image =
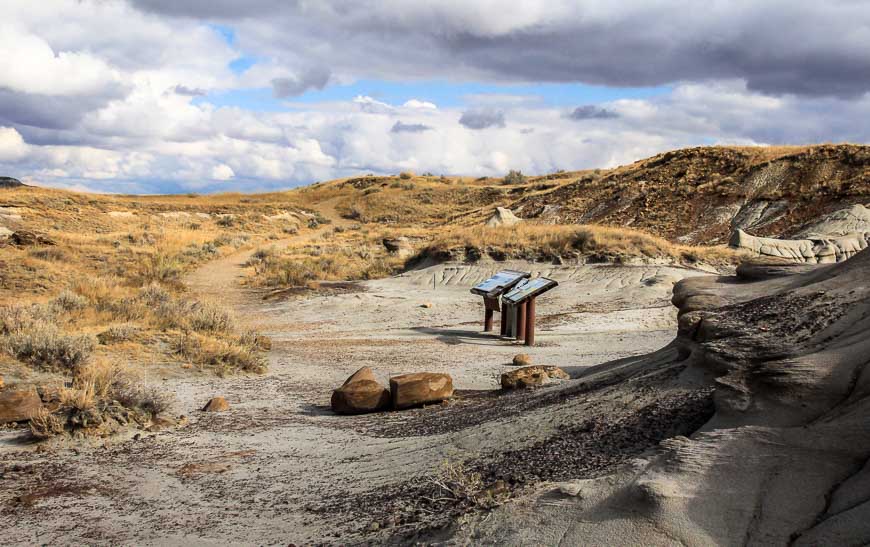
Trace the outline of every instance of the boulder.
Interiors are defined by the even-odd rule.
[[[39,411],[43,408],[42,402],[37,393],[28,391],[10,390],[0,392],[0,424],[26,421],[37,415]]]
[[[527,367],[533,364],[531,358],[528,354],[517,354],[512,361],[513,365],[523,367]]]
[[[49,246],[56,245],[54,241],[43,235],[28,231],[20,231],[22,230],[11,233],[7,239],[8,243],[17,246],[28,246],[45,245]]]
[[[397,409],[409,408],[425,404],[439,402],[449,399],[453,394],[453,383],[450,374],[420,372],[397,376],[390,379],[390,385],[393,407]]]
[[[5,386],[4,381],[2,376],[0,376],[0,390],[3,390],[4,386]]]
[[[342,386],[334,390],[331,399],[331,407],[334,412],[341,414],[359,414],[377,411],[386,408],[390,401],[390,393],[377,379],[371,368],[367,367],[362,367],[347,379]]]
[[[732,236],[730,243],[732,247],[749,250],[761,256],[786,259],[793,262],[812,264],[824,264],[841,262],[850,258],[870,246],[870,232],[856,233],[841,236],[826,238],[818,237],[795,240],[788,240],[753,236],[741,230],[736,230]]]
[[[0,238],[4,238],[3,239],[7,238],[13,234],[14,232],[5,227],[1,226],[0,227]]]
[[[497,207],[495,213],[487,220],[486,225],[488,227],[513,226],[523,220],[515,216],[511,210],[501,207]]]
[[[398,256],[402,258],[407,257],[413,254],[414,250],[409,238],[405,237],[400,237],[396,238],[383,238],[382,243],[387,251],[391,254]]]
[[[570,378],[568,374],[560,368],[553,366],[529,366],[523,368],[504,373],[501,375],[501,385],[503,389],[520,389],[540,386],[555,380],[565,380]]]
[[[202,410],[205,412],[220,412],[229,410],[230,406],[226,399],[221,396],[216,396],[209,401]]]

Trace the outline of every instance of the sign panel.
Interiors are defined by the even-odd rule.
[[[504,300],[513,304],[517,304],[529,298],[537,296],[557,286],[559,282],[543,277],[539,277],[531,280],[523,281],[502,297]]]
[[[502,270],[492,277],[473,287],[470,292],[486,297],[494,297],[510,289],[525,278],[530,277],[530,273],[508,270]]]

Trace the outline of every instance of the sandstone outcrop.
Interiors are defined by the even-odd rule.
[[[387,408],[390,402],[390,393],[377,379],[371,368],[367,367],[362,367],[347,379],[342,386],[332,392],[331,407],[334,412],[341,414],[359,414],[378,411]]]
[[[14,390],[5,390],[0,393],[0,424],[3,424],[26,421],[35,416],[43,407],[41,399],[35,392]]]
[[[493,215],[487,220],[486,225],[488,227],[512,226],[522,222],[522,219],[518,217],[509,209],[501,207],[497,207]]]
[[[203,408],[202,411],[207,412],[221,412],[229,410],[230,406],[228,402],[224,397],[220,396],[216,396],[210,400]]]
[[[435,373],[421,372],[396,376],[390,379],[390,390],[392,394],[393,407],[397,409],[409,408],[431,403],[436,403],[449,399],[453,394],[453,383],[450,375],[441,373]]]
[[[568,374],[560,368],[553,366],[529,366],[501,374],[501,385],[503,389],[521,389],[541,386],[554,381],[561,380],[565,380],[570,378]]]
[[[753,236],[741,230],[737,230],[733,235],[730,242],[731,247],[748,250],[760,255],[811,264],[827,264],[841,262],[850,258],[870,246],[870,232],[849,234],[845,236],[792,240],[759,237]]]

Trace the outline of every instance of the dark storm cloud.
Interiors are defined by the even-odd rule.
[[[482,109],[478,110],[470,110],[463,113],[458,122],[467,128],[475,130],[480,130],[493,127],[501,128],[505,127],[505,117],[504,112],[490,109]]]
[[[789,0],[715,3],[698,10],[696,2],[669,0],[659,2],[623,1],[603,5],[593,1],[528,3],[515,10],[501,10],[492,0],[469,0],[460,4],[444,1],[383,4],[372,0],[322,0],[310,3],[259,0],[244,2],[232,0],[133,0],[142,9],[175,15],[221,18],[238,29],[241,40],[280,59],[300,59],[362,78],[445,77],[450,76],[501,81],[579,82],[612,86],[657,86],[683,81],[745,79],[749,89],[774,94],[856,96],[870,90],[870,50],[866,28],[870,27],[870,5],[860,1],[796,2]]]
[[[567,114],[568,118],[576,120],[587,120],[594,119],[598,120],[613,119],[620,117],[617,113],[595,105],[583,105],[574,109],[571,113]]]
[[[398,121],[392,126],[391,131],[393,133],[400,133],[404,132],[411,133],[419,133],[427,131],[432,129],[431,127],[423,124],[406,124],[400,121]]]
[[[104,95],[60,96],[20,93],[6,89],[0,88],[0,125],[27,126],[38,128],[57,130],[70,129],[76,126],[87,113],[98,109],[106,105],[110,100],[122,97],[123,93],[119,88],[108,92]]]
[[[324,88],[328,82],[330,77],[330,71],[325,69],[313,68],[301,72],[294,77],[276,78],[271,81],[273,89],[273,95],[278,98],[283,98],[300,95],[309,90],[319,90]]]

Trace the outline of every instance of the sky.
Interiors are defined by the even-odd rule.
[[[408,172],[495,177],[515,168],[528,174],[618,166],[674,148],[721,144],[757,145],[832,142],[867,143],[870,131],[870,3],[861,0],[789,1],[554,0],[506,2],[491,0],[47,0],[1,0],[0,17],[0,174],[47,186],[113,193],[158,193],[275,190],[356,174]]]

